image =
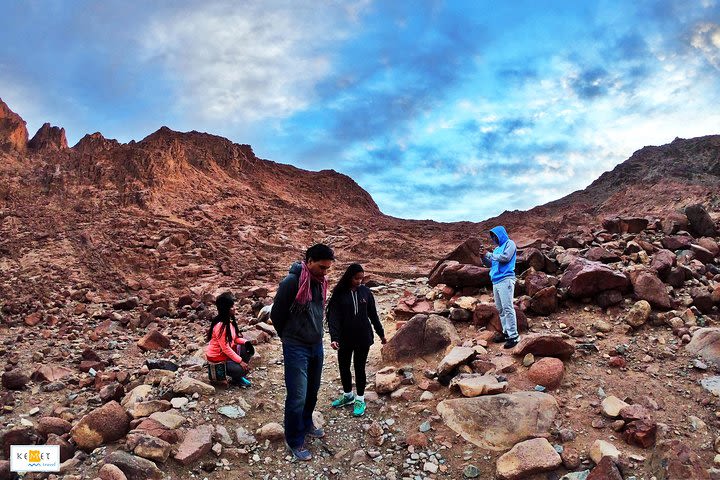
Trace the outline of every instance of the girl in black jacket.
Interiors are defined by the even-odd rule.
[[[333,290],[328,304],[327,313],[332,348],[338,351],[338,362],[344,394],[332,402],[333,408],[354,404],[353,415],[362,416],[365,411],[364,391],[366,384],[365,368],[370,347],[374,343],[373,326],[382,343],[386,343],[383,328],[378,316],[374,298],[369,288],[362,284],[365,272],[360,264],[351,264],[347,269]],[[351,358],[354,365],[357,396],[352,393]]]

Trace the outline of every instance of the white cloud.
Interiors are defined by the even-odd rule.
[[[178,107],[184,114],[212,122],[230,122],[238,124],[263,118],[283,118],[305,108],[313,100],[315,86],[330,72],[332,47],[343,38],[368,2],[326,2],[312,5],[289,1],[271,2],[219,2],[193,3],[191,7],[151,22],[141,38],[144,60],[149,63],[157,62],[166,69],[177,95]]]
[[[720,71],[720,25],[712,23],[701,23],[696,27],[691,39],[691,45],[702,53],[707,60],[716,68]]]

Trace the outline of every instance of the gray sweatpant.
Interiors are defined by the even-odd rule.
[[[513,303],[514,293],[515,277],[508,277],[493,285],[493,293],[496,306],[498,310],[503,331],[509,339],[516,339],[519,335],[517,329],[517,321]]]

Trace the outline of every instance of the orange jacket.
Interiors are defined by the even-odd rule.
[[[206,356],[209,362],[221,362],[231,360],[237,363],[243,363],[242,359],[234,349],[234,345],[239,344],[243,344],[247,341],[238,335],[233,325],[228,325],[231,330],[232,344],[229,344],[226,339],[226,332],[224,331],[222,323],[217,323],[213,329],[212,337],[206,348]]]

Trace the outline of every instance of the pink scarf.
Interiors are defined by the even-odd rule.
[[[299,286],[295,301],[298,305],[306,305],[312,301],[311,279],[321,283],[323,290],[323,304],[325,303],[327,295],[328,281],[326,276],[314,276],[309,270],[304,260],[301,264],[302,268],[299,280]]]

